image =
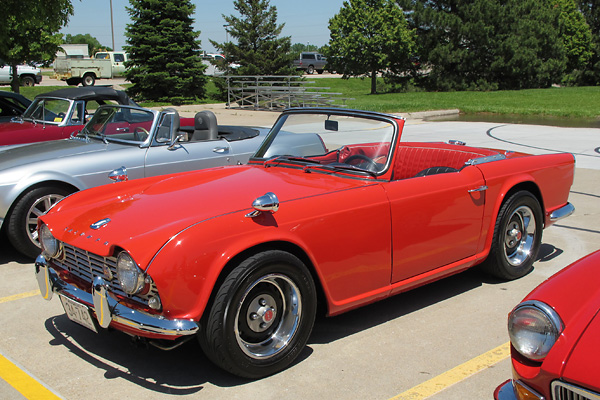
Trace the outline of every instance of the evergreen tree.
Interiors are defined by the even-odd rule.
[[[0,16],[0,62],[12,68],[11,90],[17,93],[19,92],[19,81],[17,71],[17,65],[27,63],[48,63],[54,59],[62,41],[62,36],[57,32],[68,23],[69,16],[73,14],[73,8],[70,0],[2,0],[2,12]]]
[[[277,10],[275,6],[269,6],[269,0],[234,0],[234,8],[241,16],[222,16],[227,23],[226,30],[229,36],[236,40],[223,43],[211,42],[215,47],[226,56],[226,65],[222,66],[228,74],[241,75],[295,75],[297,70],[292,66],[293,56],[290,52],[291,46],[291,37],[279,37],[285,24],[277,25]]]
[[[415,40],[413,31],[409,29],[402,10],[391,0],[351,0],[344,2],[339,12],[329,22],[330,37],[328,55],[328,61],[332,69],[343,72],[344,77],[355,76],[369,76],[371,80],[371,94],[377,93],[377,73],[400,74],[411,69],[410,59],[413,52]]]
[[[424,83],[431,89],[442,90],[469,90],[512,89],[546,87],[560,80],[566,65],[565,48],[558,29],[560,10],[552,0],[397,0],[405,11],[410,25],[416,29],[422,62],[432,68]]]
[[[198,37],[200,33],[193,30],[193,15],[195,7],[190,0],[130,0],[131,7],[126,7],[132,21],[127,27],[127,45],[125,49],[129,55],[128,68],[125,76],[133,85],[127,90],[131,96],[138,96],[145,100],[162,101],[169,101],[175,104],[205,96],[206,77],[204,73],[206,67],[201,62]]]

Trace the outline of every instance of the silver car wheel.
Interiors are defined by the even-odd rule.
[[[273,356],[285,350],[298,329],[302,311],[302,299],[299,289],[291,279],[281,274],[270,274],[262,277],[253,283],[247,290],[239,303],[234,322],[236,340],[242,351],[248,356],[255,359],[265,359]]]
[[[504,232],[504,254],[508,263],[513,266],[519,266],[528,259],[530,255],[535,242],[536,228],[536,222],[534,212],[527,206],[519,206],[510,216]]]
[[[38,238],[37,225],[37,219],[44,214],[56,203],[64,197],[64,196],[56,194],[47,194],[35,200],[34,202],[27,212],[26,223],[25,229],[31,241],[39,247],[40,246]]]

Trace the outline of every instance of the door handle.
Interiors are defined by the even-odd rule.
[[[126,127],[122,128],[116,128],[116,131],[119,132],[129,132],[129,127]]]
[[[475,189],[468,190],[469,193],[478,192],[484,191],[488,189],[489,188],[485,185],[483,185]]]
[[[228,147],[217,147],[213,149],[213,152],[221,154],[228,152]]]

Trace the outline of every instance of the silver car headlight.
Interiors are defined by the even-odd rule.
[[[122,251],[117,258],[117,277],[124,292],[132,295],[141,292],[145,285],[145,279],[143,271],[139,268],[129,253]]]
[[[43,256],[47,258],[54,258],[59,254],[60,250],[60,243],[52,234],[50,230],[46,224],[42,224],[39,229],[38,234]]]
[[[527,301],[518,305],[510,314],[508,320],[508,329],[511,342],[513,346],[520,354],[529,359],[537,361],[542,361],[547,355],[557,340],[564,328],[562,321],[558,315],[551,307],[544,303],[539,301]]]

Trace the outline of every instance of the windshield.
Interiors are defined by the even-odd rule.
[[[23,114],[23,118],[35,121],[42,121],[54,124],[60,124],[67,116],[71,103],[69,100],[44,98],[45,99],[35,99]]]
[[[117,141],[127,143],[139,144],[143,143],[147,140],[152,129],[152,125],[154,120],[154,113],[149,110],[119,106],[101,106],[94,114],[90,121],[86,125],[78,136],[83,136],[91,138],[98,138],[105,141]]]
[[[380,173],[387,169],[392,143],[396,129],[394,124],[388,120],[356,116],[315,113],[287,114],[279,119],[265,142],[257,152],[255,157],[267,159],[272,162],[277,159],[287,159],[297,162],[304,161],[308,163],[335,168],[347,168],[360,169],[371,172]]]

